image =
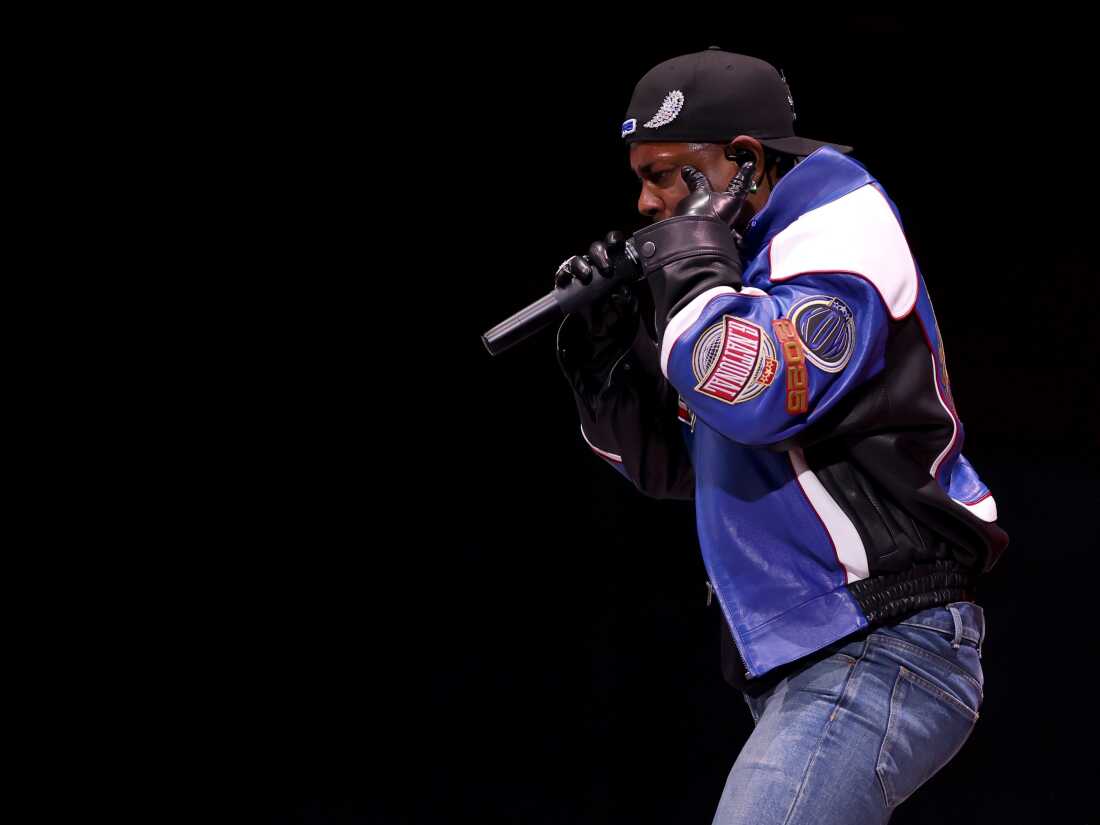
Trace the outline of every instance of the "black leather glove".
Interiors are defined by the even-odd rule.
[[[679,204],[673,216],[643,229],[635,234],[633,243],[640,256],[642,267],[653,293],[658,337],[662,339],[669,320],[696,297],[717,286],[726,286],[741,291],[743,265],[731,224],[737,217],[737,199],[724,192],[713,192],[705,176],[692,167],[684,166],[681,174],[692,190]]]
[[[570,257],[559,268],[555,276],[555,289],[569,291],[576,309],[569,314],[560,328],[557,342],[559,363],[576,387],[595,393],[603,384],[612,367],[631,346],[638,332],[640,314],[638,298],[631,286],[640,276],[640,267],[625,254],[625,234],[613,230],[602,240],[591,243],[587,254]]]
[[[674,216],[691,215],[712,217],[722,221],[732,228],[739,214],[741,201],[724,191],[714,193],[706,176],[693,166],[685,165],[681,170],[681,176],[688,186],[689,194],[677,206]]]
[[[622,282],[605,291],[608,280],[630,269],[637,271],[637,266],[627,259],[625,252],[626,237],[622,232],[612,231],[603,239],[593,242],[586,254],[570,257],[560,266],[555,276],[555,287],[559,289],[578,288],[573,282],[601,294],[593,301],[579,305],[574,313],[583,321],[585,332],[594,339],[632,340],[637,327],[638,317],[638,301],[628,282]]]

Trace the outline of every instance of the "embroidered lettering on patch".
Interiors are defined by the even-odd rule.
[[[786,367],[786,411],[793,416],[808,411],[808,376],[805,364],[805,355],[795,327],[791,320],[783,318],[772,321],[773,328],[780,342],[780,346]]]
[[[727,315],[709,328],[697,339],[692,358],[693,373],[698,383],[695,388],[698,392],[728,404],[743,403],[757,397],[772,383],[778,367],[774,346],[769,335],[758,325],[737,317]]]

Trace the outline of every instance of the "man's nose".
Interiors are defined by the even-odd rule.
[[[638,201],[638,210],[640,214],[650,218],[655,218],[660,212],[663,207],[663,203],[650,191],[648,187],[643,185]]]

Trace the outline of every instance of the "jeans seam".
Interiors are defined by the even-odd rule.
[[[887,788],[887,781],[881,768],[883,757],[891,752],[892,738],[891,734],[896,726],[896,721],[899,714],[895,713],[898,687],[902,679],[901,666],[898,671],[891,689],[887,724],[882,744],[876,759],[875,770],[883,795],[884,803],[888,809],[894,806],[891,800],[891,790]]]
[[[743,696],[750,712],[750,715],[753,721],[754,730],[758,724],[759,720],[755,710],[754,709],[750,698],[748,694],[742,692],[742,696]]]
[[[883,795],[886,806],[891,809],[904,800],[892,802],[890,798],[893,793],[893,781],[889,782],[891,789],[887,788],[887,779],[883,776],[882,763],[883,758],[892,752],[892,733],[896,727],[895,720],[901,715],[895,713],[898,685],[905,682],[907,691],[915,687],[921,687],[931,692],[933,696],[942,696],[944,701],[965,708],[964,718],[969,722],[971,732],[976,725],[980,714],[967,706],[962,702],[912,670],[900,665],[891,693],[888,723],[875,765],[875,770]],[[955,756],[969,737],[968,732],[958,746],[942,764],[947,765]],[[926,779],[916,786],[921,788]]]
[[[793,814],[802,798],[807,781],[820,753],[831,726],[849,693],[856,668],[866,655],[869,649],[867,637],[865,638],[863,648],[858,658],[849,664],[849,671],[845,679],[844,685],[819,737],[818,743],[801,779],[798,789],[783,821],[783,825],[788,825]]]
[[[913,622],[904,621],[896,624],[907,626],[921,628],[934,631],[944,635],[945,637],[949,638],[953,637],[953,631],[932,625]],[[962,640],[972,642],[974,647],[979,648],[981,639],[963,634]]]
[[[924,649],[910,642],[903,640],[879,635],[874,637],[874,641],[878,644],[900,647],[915,654],[943,664],[971,682],[979,691],[983,691],[983,685],[975,676],[959,665],[940,655]]]

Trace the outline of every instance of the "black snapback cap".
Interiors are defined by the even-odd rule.
[[[740,135],[755,137],[766,147],[793,155],[804,156],[825,145],[843,153],[851,152],[853,147],[796,136],[793,125],[796,116],[791,95],[785,79],[773,66],[763,60],[710,47],[706,50],[673,58],[659,64],[645,74],[635,87],[622,128],[622,136],[626,141],[695,142],[725,143]]]

